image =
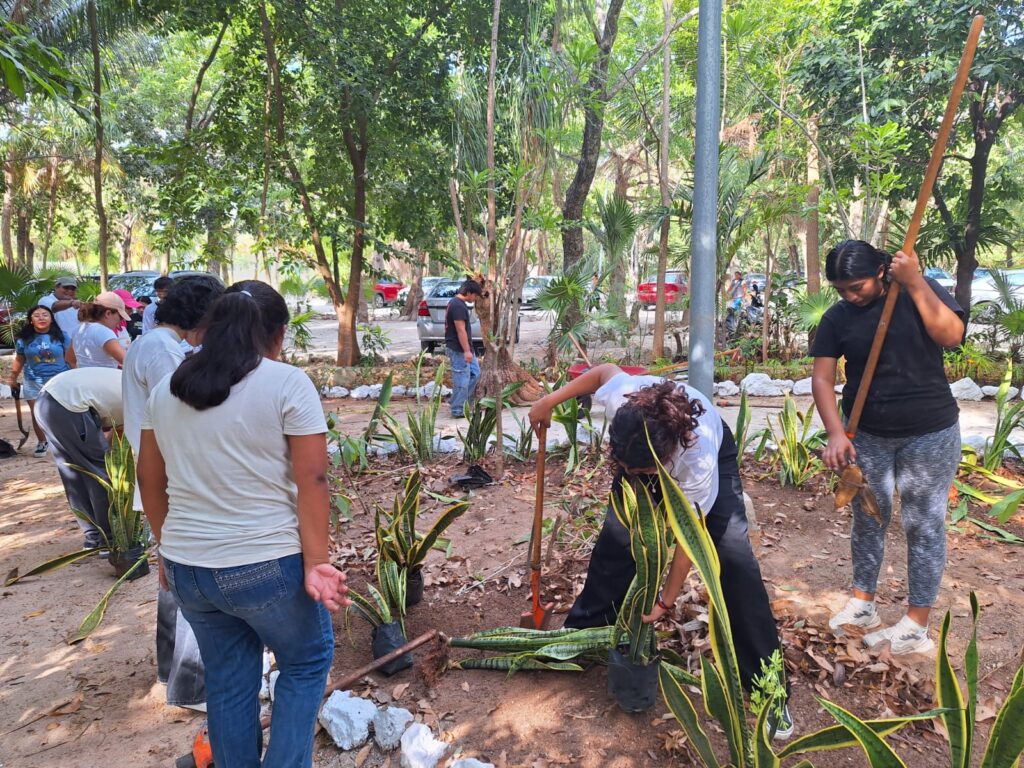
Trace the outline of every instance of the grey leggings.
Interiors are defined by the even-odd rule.
[[[854,514],[851,541],[855,589],[875,594],[878,575],[883,559],[885,533],[892,516],[894,487],[900,491],[900,516],[907,540],[908,556],[909,606],[914,607],[931,607],[937,596],[946,561],[945,517],[948,506],[948,492],[956,473],[961,453],[959,423],[937,432],[905,438],[886,438],[860,432],[853,441],[857,452],[857,462],[878,501],[883,521],[881,526],[864,512],[858,498],[853,503]]]

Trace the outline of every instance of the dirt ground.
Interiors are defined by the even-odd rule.
[[[186,749],[203,716],[164,705],[162,686],[156,685],[153,640],[156,580],[153,575],[128,584],[112,599],[105,623],[85,642],[70,647],[65,640],[113,581],[109,565],[88,561],[2,590],[0,616],[0,767],[91,767],[112,762],[136,766],[169,766]],[[623,715],[605,692],[605,670],[597,665],[581,674],[449,671],[429,686],[416,669],[387,678],[372,674],[355,691],[408,708],[453,744],[452,756],[475,756],[505,767],[565,765],[618,768],[691,763],[663,704],[642,715]],[[849,643],[837,642],[827,631],[827,613],[842,603],[850,571],[847,515],[834,513],[824,489],[782,490],[761,468],[746,469],[745,487],[754,501],[761,530],[757,539],[761,566],[782,632],[793,689],[792,708],[800,733],[832,723],[815,697],[829,698],[863,717],[919,711],[931,706],[934,657],[896,662],[885,654],[870,656]],[[529,599],[525,553],[533,502],[533,466],[513,464],[501,484],[473,492],[470,510],[451,527],[452,557],[430,554],[425,601],[406,618],[410,638],[434,627],[451,636],[517,622]],[[952,610],[951,653],[958,670],[970,630],[969,592],[975,590],[983,607],[979,633],[981,659],[980,716],[990,722],[1009,685],[1024,632],[1024,576],[1019,549],[966,532],[949,534],[949,563],[937,607]],[[68,511],[52,461],[21,456],[0,463],[0,573],[21,569],[81,546],[81,536]],[[567,482],[561,460],[548,463],[547,517],[561,520],[544,577],[546,596],[555,601],[559,624],[584,576],[590,541],[600,523],[608,481],[606,468],[572,473]],[[411,467],[400,461],[381,461],[356,481],[359,493],[352,520],[339,522],[335,559],[358,589],[372,573],[372,503],[388,504]],[[880,586],[882,617],[897,620],[906,591],[905,547],[901,530],[893,526]],[[888,740],[911,767],[945,765],[945,742],[931,724],[906,729]],[[701,615],[698,585],[693,580],[677,615],[663,624],[664,643],[693,658],[706,644],[701,632],[683,632],[681,624]],[[368,627],[354,620],[350,636],[340,615],[336,620],[335,678],[370,661]],[[317,767],[398,765],[397,756],[339,752],[320,735],[315,760]],[[460,467],[456,456],[434,462],[425,472],[425,486],[436,493],[456,495],[444,481]],[[324,407],[340,413],[342,430],[357,430],[371,408],[366,404],[332,402]],[[815,766],[864,766],[859,751],[814,756]],[[0,402],[0,437],[16,436],[11,401]],[[423,505],[430,520],[444,505],[431,498]],[[1020,517],[1005,527],[1024,537]],[[735,409],[725,409],[726,421],[735,421]]]

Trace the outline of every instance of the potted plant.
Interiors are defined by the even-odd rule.
[[[349,595],[352,601],[347,617],[354,613],[366,620],[371,626],[372,648],[373,658],[378,659],[406,644],[404,619],[406,596],[406,573],[396,563],[379,557],[377,562],[376,573],[379,589],[367,583],[369,598],[352,590]],[[389,676],[413,665],[412,653],[407,653],[381,667],[380,671]]]
[[[122,434],[115,430],[111,433],[110,448],[104,457],[107,479],[81,467],[74,468],[89,475],[107,490],[109,502],[108,515],[110,536],[106,538],[109,551],[109,561],[118,577],[128,575],[128,580],[134,580],[149,573],[148,554],[145,540],[146,534],[143,513],[135,508],[134,497],[136,484],[135,463],[131,445]]]
[[[659,659],[654,625],[643,622],[643,616],[652,612],[668,560],[667,523],[659,504],[655,503],[646,487],[641,484],[637,493],[628,483],[623,483],[621,499],[612,494],[613,511],[629,532],[632,552],[636,565],[636,574],[619,611],[614,639],[608,658],[608,691],[625,712],[640,712],[650,708],[657,700]]]
[[[421,534],[416,530],[419,511],[422,477],[419,470],[415,470],[406,481],[403,491],[395,497],[390,517],[378,506],[375,521],[378,552],[378,562],[387,561],[395,563],[401,572],[406,586],[404,607],[409,607],[421,601],[423,594],[422,566],[428,552],[434,545],[446,549],[450,543],[441,536],[450,524],[468,509],[468,502],[457,502],[443,512],[427,533]]]

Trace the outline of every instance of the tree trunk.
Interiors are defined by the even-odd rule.
[[[358,135],[349,126],[342,130],[352,170],[353,190],[353,205],[351,213],[353,224],[353,233],[348,290],[339,320],[338,340],[339,344],[337,365],[342,366],[353,366],[358,363],[360,355],[357,334],[357,314],[362,296],[361,280],[364,262],[366,207],[366,187],[367,125],[364,118],[356,118]]]
[[[402,319],[407,320],[414,321],[417,315],[419,305],[423,298],[422,281],[426,264],[426,257],[415,261],[413,277],[410,284],[410,288],[406,303],[402,313]]]
[[[661,132],[659,144],[659,186],[663,211],[663,218],[660,229],[656,295],[656,307],[653,337],[653,357],[656,361],[664,356],[665,314],[665,276],[667,267],[668,245],[670,230],[670,218],[668,214],[671,204],[668,175],[669,165],[670,115],[670,96],[671,50],[668,44],[662,50],[662,67]],[[669,36],[671,29],[672,0],[663,0],[663,11],[664,35]]]
[[[761,332],[762,338],[761,355],[761,361],[766,362],[768,358],[770,316],[769,315],[769,298],[771,294],[772,277],[774,257],[771,239],[770,231],[765,229],[764,240],[767,261],[766,268],[766,278],[762,296],[763,307],[762,312],[762,327]],[[740,312],[746,311],[746,307],[740,307]]]
[[[93,98],[93,114],[95,127],[93,180],[98,232],[98,246],[100,281],[102,290],[108,290],[108,273],[107,256],[109,235],[107,218],[103,200],[103,191],[102,168],[104,141],[101,94],[102,77],[96,0],[89,0],[87,10],[90,44],[92,54]]]
[[[16,182],[14,176],[14,153],[13,149],[8,152],[7,160],[4,167],[5,185],[4,190],[2,212],[0,216],[0,235],[6,267],[13,269],[15,265],[15,259],[11,233],[14,214],[14,191]]]
[[[29,235],[28,218],[25,208],[19,208],[17,212],[16,247],[16,261],[19,266],[25,268],[30,268],[27,255]]]
[[[56,148],[51,148],[52,156],[49,161],[47,174],[48,188],[48,202],[47,215],[42,253],[42,268],[45,269],[47,265],[56,213],[60,175],[59,174],[59,162],[56,157]]]
[[[122,222],[122,236],[120,250],[121,255],[120,260],[120,267],[122,272],[127,272],[131,270],[131,252],[135,220],[133,215],[127,215]]]

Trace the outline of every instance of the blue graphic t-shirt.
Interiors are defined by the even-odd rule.
[[[20,338],[16,340],[16,354],[25,360],[24,376],[29,379],[41,386],[58,374],[70,369],[65,359],[65,351],[71,344],[71,338],[64,332],[62,342],[55,341],[49,334],[37,334],[27,342]]]

